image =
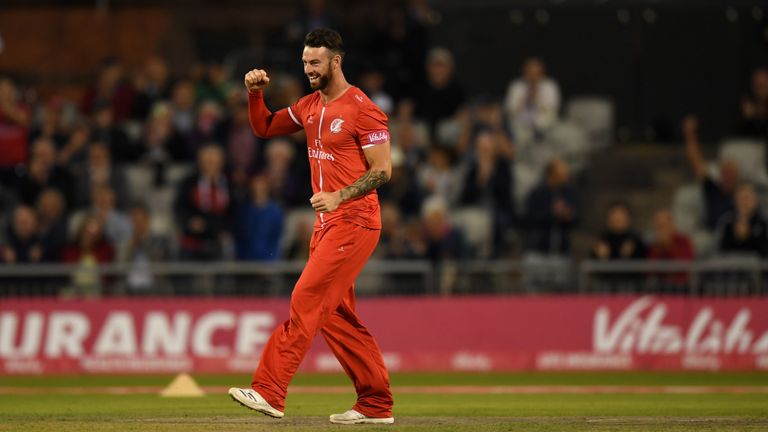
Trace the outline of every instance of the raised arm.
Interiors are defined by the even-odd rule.
[[[290,108],[282,109],[273,114],[267,107],[264,102],[262,88],[269,84],[269,78],[265,70],[255,69],[249,72],[245,75],[244,82],[249,94],[248,102],[249,104],[249,117],[251,128],[258,137],[267,138],[294,133],[302,129],[302,126],[298,119],[290,112]]]
[[[686,149],[687,156],[696,177],[700,181],[706,178],[706,162],[702,153],[698,136],[698,120],[696,116],[690,115],[684,118],[682,126]]]

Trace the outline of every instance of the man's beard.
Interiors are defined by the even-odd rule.
[[[329,70],[324,74],[318,77],[317,81],[315,82],[310,81],[310,87],[314,90],[324,90],[328,85],[330,81],[332,76],[332,72],[329,67]]]

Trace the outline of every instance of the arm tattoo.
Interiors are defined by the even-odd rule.
[[[359,178],[352,184],[344,188],[340,192],[340,197],[342,202],[354,198],[361,196],[377,188],[387,182],[387,178],[384,171],[380,171],[368,170],[364,175]]]

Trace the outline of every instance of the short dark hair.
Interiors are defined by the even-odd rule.
[[[343,41],[339,33],[332,29],[323,27],[315,29],[308,33],[305,38],[304,45],[310,47],[315,48],[324,47],[331,51],[335,54],[344,57],[344,50]]]

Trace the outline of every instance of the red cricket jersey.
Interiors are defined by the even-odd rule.
[[[358,88],[353,86],[348,89],[338,98],[327,104],[323,103],[320,91],[307,95],[289,107],[273,114],[269,112],[264,104],[261,90],[249,95],[249,110],[252,129],[258,136],[267,137],[296,132],[303,127],[306,132],[313,191],[333,192],[350,185],[368,171],[369,167],[363,149],[389,142],[390,138],[385,114]],[[342,203],[334,212],[317,214],[315,229],[321,229],[337,220],[345,220],[370,229],[381,229],[381,222],[377,193],[374,189],[365,195]]]

